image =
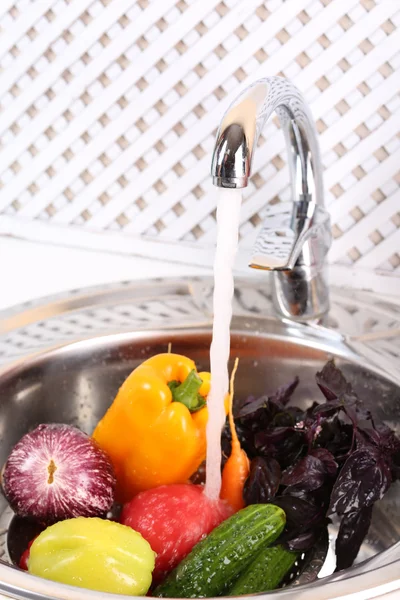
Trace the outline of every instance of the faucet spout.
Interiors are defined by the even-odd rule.
[[[331,243],[329,215],[324,207],[322,175],[322,168],[316,131],[310,111],[301,94],[291,82],[281,77],[268,77],[257,81],[236,98],[225,114],[218,131],[213,155],[211,171],[214,185],[225,188],[243,188],[247,186],[252,170],[258,139],[266,123],[274,112],[277,116],[285,138],[292,192],[292,202],[276,204],[267,208],[267,216],[255,243],[250,263],[253,268],[276,271],[273,278],[273,293],[276,308],[281,315],[302,321],[321,317],[327,312],[329,305],[328,290],[325,277],[325,259]]]

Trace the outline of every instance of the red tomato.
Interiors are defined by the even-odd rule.
[[[19,563],[19,567],[22,569],[27,571],[28,569],[28,561],[30,553],[30,549],[28,547],[23,553],[21,556]]]
[[[189,553],[195,544],[208,534],[219,524],[233,513],[232,508],[223,501],[211,501],[204,495],[202,486],[190,484],[173,484],[158,487],[140,493],[124,506],[121,515],[121,523],[131,527],[140,533],[150,544],[157,555],[153,575],[153,582],[158,583]]]
[[[37,536],[34,537],[28,544],[28,546],[26,550],[22,553],[19,563],[19,567],[24,570],[28,571],[28,561],[30,554],[30,549],[33,543]]]

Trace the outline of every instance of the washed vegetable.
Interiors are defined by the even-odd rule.
[[[284,578],[291,570],[299,556],[299,553],[286,550],[282,545],[264,548],[254,556],[252,561],[248,567],[241,573],[239,577],[228,590],[227,595],[232,596],[246,595],[264,592],[276,589]]]
[[[279,507],[266,504],[246,507],[229,518],[211,532],[209,536],[198,543],[191,552],[154,592],[155,597],[181,598],[211,597],[221,595],[229,588],[232,583],[247,567],[253,560],[258,551],[274,542],[282,532],[285,524],[285,514]]]
[[[3,491],[9,503],[18,516],[31,517],[47,523],[78,516],[103,516],[113,505],[116,481],[110,459],[94,440],[75,427],[62,424],[42,424],[31,432],[22,437],[12,450],[5,465],[2,478]]]
[[[342,518],[338,535],[336,542],[336,550],[337,560],[336,569],[340,570],[348,568],[352,565],[357,555],[363,541],[368,532],[371,521],[373,505],[370,505],[358,510],[347,513]]]
[[[244,508],[245,504],[243,496],[243,491],[244,485],[249,474],[249,460],[246,454],[242,448],[236,432],[233,415],[234,380],[238,364],[238,359],[236,359],[233,371],[231,376],[229,400],[229,406],[228,419],[231,436],[231,453],[224,466],[222,474],[222,484],[220,497],[225,500],[237,511]]]
[[[274,395],[258,398],[250,397],[242,403],[235,420],[239,441],[251,460],[250,473],[244,487],[244,498],[247,504],[269,502],[277,504],[286,512],[287,521],[282,539],[290,550],[306,551],[314,545],[332,515],[339,517],[341,523],[336,544],[337,569],[350,567],[369,528],[372,505],[383,496],[393,481],[400,478],[400,440],[390,428],[374,419],[333,361],[329,361],[316,376],[316,382],[324,397],[324,403],[315,402],[305,410],[288,403],[298,384],[298,378],[278,389]],[[227,426],[223,434],[224,455],[229,455],[231,435]]]
[[[267,503],[274,498],[278,491],[282,475],[279,463],[274,458],[265,459],[260,456],[256,456],[251,462],[249,474],[244,486],[243,495],[247,504]]]
[[[19,561],[18,566],[23,570],[28,570],[28,562],[30,555],[30,549],[33,543],[35,538],[29,542],[27,547],[22,554]]]
[[[98,591],[118,594],[145,595],[150,587],[155,554],[146,540],[138,533],[118,523],[97,518],[85,518],[81,517],[60,522],[49,527],[36,538],[31,547],[28,568],[30,573],[53,581]]]
[[[297,378],[269,397],[249,398],[242,403],[233,422],[234,365],[230,393],[225,402],[229,420],[222,434],[223,464],[221,500],[209,501],[202,486],[187,483],[205,457],[206,443],[205,428],[208,417],[206,400],[210,384],[210,373],[197,373],[193,362],[180,355],[165,354],[146,361],[127,378],[107,414],[97,426],[93,439],[73,427],[59,424],[41,425],[19,441],[3,468],[2,481],[5,495],[18,515],[35,519],[36,529],[25,536],[24,544],[48,524],[56,522],[31,543],[18,561],[21,567],[49,579],[97,590],[136,595],[145,594],[153,582],[156,597],[202,597],[249,594],[275,589],[291,569],[298,555],[309,550],[323,535],[332,515],[339,523],[336,550],[338,571],[351,566],[370,527],[373,506],[400,476],[400,440],[390,428],[374,419],[332,360],[315,377],[325,401],[304,408],[288,405],[298,383]],[[105,516],[113,503],[117,484],[119,500],[128,500],[122,509],[121,524],[90,517]]]
[[[121,523],[129,526],[140,533],[150,544],[152,548],[157,554],[153,576],[153,581],[157,583],[163,580],[168,573],[181,562],[181,561],[204,536],[208,534],[218,525],[232,514],[232,508],[223,501],[210,501],[204,494],[203,487],[190,484],[177,484],[161,487],[139,493],[133,500],[124,506],[121,516]]]
[[[147,360],[134,370],[121,387],[112,405],[95,429],[93,437],[112,459],[117,478],[117,499],[123,502],[129,501],[136,493],[165,484],[180,483],[186,482],[205,458],[206,446],[205,429],[208,415],[205,403],[210,385],[210,373],[197,374],[194,362],[186,357],[171,353],[157,355]]]

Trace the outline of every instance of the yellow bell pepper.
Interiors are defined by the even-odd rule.
[[[121,502],[128,501],[138,492],[165,484],[180,483],[186,482],[204,460],[206,452],[206,436],[205,432],[208,415],[205,403],[210,387],[210,374],[206,372],[197,374],[195,363],[185,356],[169,353],[157,355],[145,361],[132,372],[122,385],[113,403],[94,431],[93,437],[112,460],[117,477],[117,499]]]

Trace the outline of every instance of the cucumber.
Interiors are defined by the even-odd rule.
[[[284,529],[286,518],[284,511],[280,507],[270,504],[248,506],[226,520],[211,532],[207,537],[200,541],[174,571],[169,574],[165,581],[154,590],[153,596],[157,597],[180,598],[203,598],[221,595],[224,591],[252,561],[255,554],[265,546],[273,543]]]
[[[252,594],[275,590],[287,573],[291,570],[300,553],[287,550],[279,544],[278,546],[263,549],[253,557],[251,564],[240,574],[238,578],[229,589],[226,595],[231,596],[236,596]]]

